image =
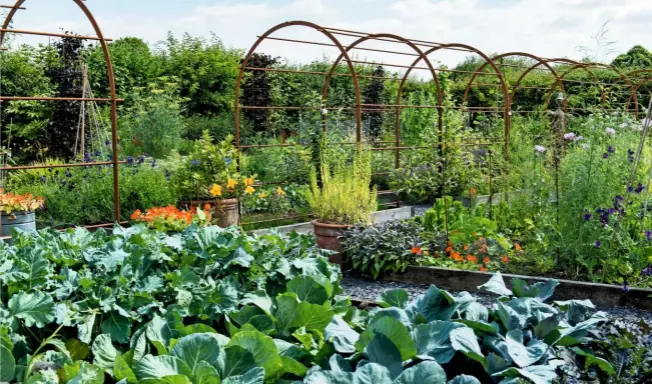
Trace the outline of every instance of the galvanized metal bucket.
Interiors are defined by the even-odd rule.
[[[8,215],[4,213],[0,214],[2,226],[1,237],[11,236],[14,229],[25,231],[36,232],[36,220],[34,211],[27,213],[15,213]]]

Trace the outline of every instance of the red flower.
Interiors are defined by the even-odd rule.
[[[417,255],[421,255],[423,252],[422,248],[420,247],[412,247],[410,251],[411,253],[412,254]]]

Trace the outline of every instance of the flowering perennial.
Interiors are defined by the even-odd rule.
[[[19,195],[11,193],[5,193],[3,189],[0,188],[0,211],[9,214],[20,212],[31,212],[44,207],[44,198],[36,197],[30,194]]]

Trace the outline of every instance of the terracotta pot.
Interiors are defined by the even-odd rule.
[[[223,228],[225,228],[239,224],[239,199],[226,199],[224,200],[218,200],[215,205],[212,211],[214,221],[216,221],[217,225]]]
[[[331,262],[339,264],[343,264],[343,253],[342,255],[343,248],[340,237],[344,234],[344,232],[352,227],[351,225],[325,224],[314,220],[312,222],[314,229],[314,233],[316,237],[317,244],[320,248],[337,252],[339,253],[330,257]]]

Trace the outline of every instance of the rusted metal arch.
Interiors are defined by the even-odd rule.
[[[453,43],[448,44],[443,44],[437,47],[432,48],[425,52],[427,56],[440,50],[445,49],[451,49],[460,48],[468,50],[470,52],[478,55],[484,59],[486,64],[492,68],[498,78],[503,94],[505,102],[504,103],[504,117],[505,125],[504,132],[505,152],[505,156],[508,156],[508,145],[511,126],[510,121],[511,107],[508,100],[510,100],[508,87],[502,73],[493,60],[486,54],[474,47],[465,44]],[[407,79],[411,71],[411,69],[407,71],[399,88],[399,96],[402,91],[403,85]],[[412,66],[418,65],[420,59],[416,59]]]
[[[256,40],[241,63],[238,76],[236,81],[234,105],[235,143],[238,150],[238,165],[240,161],[241,144],[240,139],[240,113],[241,107],[239,102],[243,77],[249,61],[261,43],[274,33],[282,29],[295,26],[301,26],[313,29],[325,35],[340,51],[341,56],[346,60],[354,84],[356,103],[355,107],[356,117],[356,133],[361,132],[361,124],[362,118],[360,89],[357,75],[354,66],[350,57],[339,40],[331,33],[323,27],[313,23],[304,21],[289,21],[277,25],[268,30]],[[322,112],[322,121],[324,121],[324,117]]]
[[[546,110],[549,107],[552,96],[559,83],[563,83],[565,77],[575,70],[581,68],[591,73],[592,76],[598,84],[599,80],[595,74],[591,70],[591,68],[598,69],[606,69],[616,73],[630,90],[630,97],[636,97],[636,91],[632,83],[628,77],[616,68],[610,65],[599,63],[586,63],[576,62],[572,60],[566,60],[570,63],[573,63],[571,67],[560,75],[560,78],[555,83],[549,91],[545,105]],[[606,95],[601,87],[600,89],[601,93],[601,103],[606,105]],[[638,116],[638,106],[635,107],[635,115]]]
[[[416,45],[412,42],[406,39],[396,35],[383,33],[364,36],[347,46],[346,52],[356,48],[358,45],[371,40],[390,39],[404,43],[414,50],[420,57],[415,63],[423,59],[426,63],[434,81],[437,93],[437,102],[438,122],[439,128],[441,131],[443,119],[441,107],[443,100],[443,93],[434,67],[425,53]],[[395,125],[395,142],[396,146],[395,165],[398,169],[400,165],[400,128],[401,100],[401,92],[406,79],[404,78],[399,88],[395,109],[396,110]],[[328,95],[328,91],[332,77],[336,69],[344,56],[342,53],[334,63],[330,70],[329,74],[326,78],[322,96],[325,100]],[[359,142],[361,139],[361,132],[357,131],[357,136]],[[414,65],[412,65],[409,70],[413,69]]]
[[[629,109],[630,104],[634,101],[636,110],[638,113],[640,102],[638,95],[639,89],[643,86],[651,82],[652,82],[652,69],[642,69],[636,70],[630,72],[626,74],[629,79],[632,80],[632,77],[642,73],[647,75],[641,79],[635,79],[635,97],[630,96],[630,98],[627,103],[626,108]]]
[[[512,104],[514,94],[515,94],[524,78],[532,71],[542,65],[546,67],[557,80],[559,79],[557,71],[548,63],[558,61],[564,59],[544,59],[532,54],[524,52],[510,52],[502,54],[490,58],[495,62],[501,59],[512,56],[517,56],[526,57],[535,60],[537,63],[528,68],[521,76],[512,88],[509,101],[510,105]],[[463,97],[462,104],[466,103],[475,79],[480,75],[476,73],[471,78],[467,86]],[[482,72],[489,63],[483,63],[477,70],[477,72]],[[562,92],[566,93],[562,83]]]
[[[82,0],[73,0],[76,5],[81,9],[91,24],[96,34],[96,37],[86,36],[79,36],[76,38],[98,40],[100,44],[104,55],[107,68],[107,75],[109,83],[110,98],[106,100],[111,103],[111,120],[112,142],[112,158],[110,163],[113,167],[114,216],[116,224],[120,222],[120,217],[119,172],[118,147],[117,116],[117,105],[118,101],[113,66],[107,42],[111,40],[105,38],[99,25],[92,13]],[[17,0],[13,7],[10,7],[10,10],[5,19],[0,32],[0,47],[4,42],[5,34],[10,32],[8,29],[17,11],[26,9],[22,7],[26,0]],[[44,32],[22,31],[16,31],[16,33],[39,34],[37,35],[62,37],[61,34]],[[75,38],[75,34],[69,37]],[[45,101],[45,98],[40,98]],[[48,168],[47,166],[42,168]]]

